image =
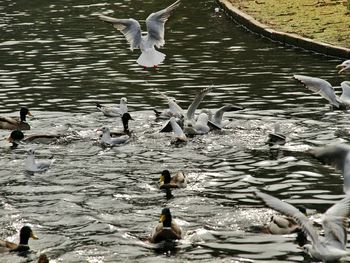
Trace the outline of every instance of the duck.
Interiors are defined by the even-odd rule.
[[[346,60],[341,63],[342,64],[337,65],[336,69],[337,68],[341,68],[338,73],[340,74],[341,73],[349,69],[350,69],[350,60]]]
[[[123,127],[123,131],[111,131],[110,133],[111,137],[116,137],[126,135],[131,136],[131,132],[132,133],[129,129],[129,125],[128,125],[130,120],[134,120],[128,112],[127,112],[123,114],[121,118],[122,120]]]
[[[20,117],[1,117],[0,115],[0,129],[17,130],[30,130],[30,126],[26,121],[26,116],[33,116],[30,112],[27,107],[22,107],[20,110]]]
[[[12,144],[11,148],[15,149],[21,141],[22,142],[27,143],[27,142],[42,143],[51,143],[56,141],[62,137],[64,135],[53,134],[49,134],[35,135],[25,136],[23,132],[20,130],[13,130],[8,138],[7,137],[8,142],[12,143]]]
[[[97,16],[103,21],[112,24],[114,28],[118,30],[123,33],[127,41],[129,42],[131,51],[135,48],[139,48],[142,52],[136,62],[140,65],[146,68],[149,67],[156,67],[165,60],[165,54],[162,53],[156,50],[155,47],[159,48],[165,44],[164,35],[165,28],[164,30],[165,23],[168,19],[173,11],[180,5],[180,0],[178,0],[166,8],[159,11],[151,14],[147,17],[146,22],[148,32],[146,35],[142,36],[141,28],[139,22],[136,20],[131,18],[127,19],[119,19],[107,16],[100,14]]]
[[[114,107],[108,106],[102,106],[101,104],[97,103],[96,106],[105,116],[110,117],[119,117],[123,116],[123,114],[128,112],[127,102],[127,98],[123,97],[120,100],[120,102],[119,107],[115,106]]]
[[[331,84],[327,81],[323,79],[319,78],[301,75],[294,75],[293,78],[297,80],[301,83],[307,88],[312,91],[319,94],[329,102],[333,109],[338,110],[345,110],[350,109],[350,81],[345,81],[341,82],[342,94],[340,97],[337,96]]]
[[[33,149],[29,149],[27,153],[27,158],[25,162],[25,169],[26,171],[34,173],[35,172],[43,172],[48,170],[54,161],[54,159],[47,159],[35,160],[34,154],[35,156],[35,152]]]
[[[164,241],[173,241],[178,240],[182,238],[182,230],[172,218],[172,216],[169,208],[163,208],[161,214],[160,218],[159,223],[154,229],[151,235],[150,242],[153,243],[158,243]]]
[[[182,171],[178,171],[172,178],[169,171],[170,170],[163,170],[161,174],[159,182],[160,184],[160,189],[173,188],[185,188],[187,185],[187,179],[185,175]]]
[[[302,248],[305,252],[315,259],[321,260],[324,262],[337,262],[350,254],[346,249],[347,243],[347,227],[346,229],[347,218],[350,213],[350,196],[347,195],[332,206],[322,215],[322,224],[324,232],[324,236],[319,235],[317,230],[309,219],[301,212],[297,208],[290,204],[268,194],[257,191],[256,190],[255,195],[262,200],[265,205],[287,216],[294,218],[296,222],[300,225],[303,231],[311,240],[311,244],[307,243]]]
[[[33,232],[30,226],[23,226],[20,230],[19,237],[20,239],[19,244],[15,244],[15,243],[4,240],[0,240],[0,252],[23,252],[31,250],[28,244],[29,239],[32,238],[33,240],[37,240],[38,238]]]
[[[280,145],[284,145],[286,142],[286,136],[281,133],[280,130],[280,126],[277,122],[274,126],[274,132],[268,134],[268,138],[266,142],[269,146]]]

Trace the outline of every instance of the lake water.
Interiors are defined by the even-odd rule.
[[[158,69],[144,69],[134,62],[139,55],[138,49],[131,53],[123,36],[109,25],[98,20],[94,14],[101,13],[122,18],[134,17],[141,20],[141,26],[145,29],[144,19],[152,12],[167,6],[171,1],[70,1],[6,1],[0,5],[1,20],[0,51],[0,111],[1,115],[17,115],[20,105],[27,105],[35,117],[28,119],[32,129],[24,134],[65,133],[74,135],[75,140],[69,138],[54,144],[25,144],[12,151],[6,141],[0,140],[0,184],[1,188],[0,237],[17,240],[17,232],[23,224],[30,224],[40,239],[29,243],[34,252],[47,254],[53,262],[295,262],[311,262],[294,242],[294,236],[275,236],[248,232],[249,226],[265,224],[275,212],[266,208],[252,194],[257,188],[294,204],[305,204],[308,208],[323,212],[343,195],[341,173],[323,165],[306,152],[312,147],[348,139],[349,113],[340,111],[330,111],[326,101],[307,90],[290,77],[294,74],[302,74],[325,78],[336,86],[350,75],[338,75],[335,67],[341,60],[279,45],[247,32],[220,12],[215,12],[216,4],[212,1],[184,1],[166,23],[166,45],[160,50],[168,56]],[[156,121],[152,109],[164,109],[168,105],[159,92],[174,96],[185,109],[200,90],[210,86],[214,87],[199,107],[205,109],[214,109],[230,103],[244,107],[243,111],[228,113],[224,117],[232,120],[227,129],[191,139],[187,144],[179,146],[171,144],[171,134],[158,133],[164,122]],[[127,97],[130,113],[135,120],[129,123],[135,136],[131,142],[119,147],[103,149],[99,144],[96,129],[105,126],[121,130],[121,121],[117,118],[107,118],[97,111],[94,103],[117,104],[122,96]],[[169,256],[156,252],[145,240],[157,223],[162,207],[170,207],[173,215],[184,231],[185,235],[177,250]],[[168,200],[158,188],[159,175],[164,168],[173,172],[183,169],[188,175],[189,183],[186,189],[173,190],[174,198]],[[37,158],[54,156],[55,162],[49,171],[41,174],[28,175],[24,171],[24,162],[28,148],[36,148]],[[281,130],[287,137],[287,145],[272,150],[264,143],[276,123],[280,123]],[[0,257],[1,262],[21,262],[26,259],[6,254]],[[0,138],[8,137],[10,131],[0,130]]]

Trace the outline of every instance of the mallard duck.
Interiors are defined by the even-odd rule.
[[[280,127],[278,123],[276,123],[274,127],[274,132],[268,134],[268,140],[266,142],[269,146],[280,145],[284,145],[286,142],[286,136],[281,133],[280,131]]]
[[[119,117],[128,112],[127,102],[127,98],[123,97],[120,99],[120,103],[119,107],[115,106],[114,107],[108,106],[102,106],[101,104],[97,103],[96,106],[105,116],[110,117]]]
[[[16,244],[8,241],[2,240],[0,240],[0,252],[22,252],[30,250],[28,243],[30,237],[31,238],[37,241],[38,237],[35,236],[32,230],[29,226],[23,226],[20,231],[19,237],[20,235],[20,240],[19,244]]]
[[[58,139],[62,137],[62,135],[54,134],[33,135],[28,136],[24,136],[23,132],[19,130],[13,130],[10,135],[7,139],[12,144],[11,148],[16,148],[18,145],[20,141],[25,142],[44,143],[51,143],[58,140]]]
[[[169,208],[163,208],[161,214],[159,222],[161,222],[156,226],[151,235],[151,240],[149,240],[153,243],[157,243],[168,240],[176,240],[181,239],[181,235],[182,233],[181,229],[173,219],[172,221],[172,216]]]
[[[35,160],[34,156],[35,152],[33,149],[29,149],[28,152],[27,158],[25,163],[25,167],[26,171],[31,172],[43,172],[49,169],[52,164],[54,160],[53,159],[49,159]]]
[[[19,130],[30,130],[30,126],[26,121],[26,117],[27,115],[32,116],[32,115],[26,107],[22,107],[20,110],[20,118],[16,117],[1,117],[0,115],[0,129]]]
[[[187,186],[187,179],[185,175],[182,171],[178,171],[172,178],[169,171],[170,170],[163,170],[161,174],[159,182],[160,182],[160,187],[161,189],[168,188],[183,188]]]

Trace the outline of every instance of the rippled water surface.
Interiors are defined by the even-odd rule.
[[[304,253],[298,249],[293,236],[272,236],[248,231],[249,226],[265,224],[275,212],[262,206],[252,193],[257,188],[295,204],[304,204],[322,213],[343,195],[341,173],[325,166],[306,153],[311,147],[348,139],[349,112],[331,111],[324,100],[313,94],[291,79],[292,74],[305,74],[324,78],[335,84],[348,79],[347,75],[338,75],[335,67],[341,60],[281,46],[247,32],[235,24],[220,11],[215,13],[216,4],[212,1],[184,1],[166,23],[166,44],[162,50],[167,56],[165,62],[157,69],[143,69],[134,62],[139,55],[138,49],[131,53],[123,36],[108,25],[98,20],[94,14],[101,13],[122,18],[134,17],[141,19],[141,26],[145,29],[144,19],[152,12],[168,5],[172,1],[119,1],[99,2],[90,0],[80,1],[8,1],[0,3],[0,51],[0,114],[5,115],[16,115],[20,105],[27,105],[35,116],[27,120],[33,128],[25,134],[64,133],[69,135],[55,144],[25,144],[12,151],[5,140],[0,140],[0,184],[1,188],[0,237],[17,240],[17,232],[23,224],[30,224],[40,239],[29,243],[37,254],[44,252],[55,262],[305,262]],[[225,118],[232,120],[227,129],[191,139],[186,145],[171,145],[171,134],[158,133],[164,123],[156,121],[152,109],[167,107],[160,91],[175,97],[185,109],[198,91],[212,85],[214,90],[204,98],[201,108],[212,109],[231,103],[245,107],[243,111],[225,114]],[[121,121],[117,118],[107,118],[95,109],[95,103],[116,104],[122,96],[127,97],[130,112],[135,120],[129,123],[134,136],[131,142],[119,147],[103,149],[99,144],[96,129],[103,126],[121,130]],[[161,210],[165,206],[170,207],[173,215],[184,230],[184,239],[170,256],[155,252],[145,240],[158,221]],[[159,174],[164,169],[175,171],[182,169],[188,174],[189,183],[187,188],[173,191],[174,198],[168,200],[158,188]],[[41,174],[28,175],[24,171],[24,162],[28,148],[36,148],[37,158],[53,156],[55,161],[50,170]],[[287,145],[270,150],[265,142],[275,123],[280,123],[281,130],[287,137]],[[26,259],[9,254],[0,256],[0,262],[20,262]],[[0,138],[8,137],[9,131],[0,130]]]

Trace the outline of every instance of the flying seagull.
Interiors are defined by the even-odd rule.
[[[319,94],[328,101],[332,105],[334,109],[344,110],[350,108],[350,81],[343,81],[341,84],[342,91],[342,95],[339,97],[336,95],[332,86],[329,82],[323,79],[319,78],[301,75],[294,75],[293,77],[301,83],[307,88],[312,91]]]
[[[164,9],[149,15],[146,20],[147,31],[147,35],[142,35],[141,30],[140,23],[136,20],[131,18],[127,19],[120,19],[114,18],[100,14],[99,18],[104,21],[112,24],[115,28],[123,33],[130,46],[131,52],[134,49],[138,48],[143,52],[137,60],[138,64],[145,67],[155,67],[159,65],[165,58],[165,54],[162,53],[156,50],[154,46],[158,48],[162,47],[165,43],[164,36],[164,26],[166,21],[167,21],[173,10],[177,8],[180,4],[180,0],[178,0],[171,5]]]
[[[279,212],[293,218],[301,227],[304,233],[308,235],[311,240],[311,244],[307,244],[303,246],[304,251],[315,258],[326,262],[339,260],[344,257],[350,255],[346,250],[347,240],[346,218],[349,214],[350,210],[350,196],[347,196],[335,204],[326,211],[322,218],[322,223],[324,230],[324,237],[319,236],[311,221],[301,212],[295,207],[274,197],[262,192],[255,192],[256,196],[260,198],[266,205]]]

